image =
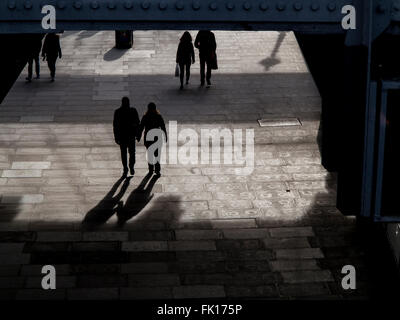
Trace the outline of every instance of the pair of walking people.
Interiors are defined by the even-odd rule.
[[[30,45],[30,53],[28,57],[28,76],[25,80],[30,83],[32,81],[33,71],[33,62],[35,65],[36,79],[40,79],[40,52],[42,52],[42,58],[47,61],[48,67],[50,71],[51,81],[55,82],[56,64],[57,59],[62,57],[62,53],[60,44],[60,40],[59,36],[55,33],[50,33],[46,35],[42,49],[42,40],[41,35],[33,35]]]
[[[214,33],[208,30],[200,30],[197,35],[193,46],[191,34],[187,31],[181,37],[176,56],[176,63],[179,64],[180,74],[180,81],[181,85],[179,89],[183,90],[184,77],[186,71],[186,85],[189,84],[191,64],[195,63],[194,47],[199,48],[200,68],[200,74],[201,86],[204,86],[206,81],[208,89],[211,85],[211,79],[212,69],[217,69],[216,52],[217,47]]]
[[[149,171],[149,175],[154,173],[158,176],[162,175],[160,162],[162,142],[162,136],[164,133],[166,142],[168,139],[164,120],[154,103],[149,103],[147,111],[140,121],[137,110],[130,106],[130,102],[128,97],[123,97],[121,107],[116,110],[114,114],[113,127],[115,141],[120,147],[121,155],[121,159],[123,167],[123,175],[127,176],[129,170],[131,175],[135,174],[134,168],[136,160],[136,141],[140,141],[144,130],[144,144],[147,150],[147,158]],[[128,152],[129,154],[129,166],[128,163]]]

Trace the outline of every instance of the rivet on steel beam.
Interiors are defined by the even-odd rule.
[[[165,1],[161,1],[159,4],[159,8],[160,10],[164,10],[167,9],[168,5]]]
[[[303,9],[303,5],[299,2],[296,2],[293,6],[293,8],[297,11],[299,11]]]
[[[244,10],[248,11],[249,10],[251,9],[251,4],[250,3],[246,1],[243,5]]]
[[[8,3],[8,7],[10,10],[14,10],[16,8],[16,4],[15,1],[9,1]]]
[[[336,4],[332,2],[330,4],[329,2],[327,9],[328,7],[328,10],[332,12],[336,10]]]
[[[24,5],[25,9],[32,9],[32,5],[31,1],[25,1]]]
[[[108,9],[112,10],[116,8],[116,7],[115,3],[114,3],[110,1],[109,3],[108,1],[108,6],[107,4]]]
[[[276,6],[277,10],[280,11],[284,11],[286,8],[286,4],[282,2],[279,2]]]
[[[143,1],[141,5],[142,9],[147,10],[150,8],[150,3],[147,1],[144,2]]]
[[[99,4],[98,1],[92,1],[90,5],[92,9],[98,9],[99,8]]]
[[[176,2],[175,6],[177,10],[182,10],[184,9],[184,5],[182,1],[177,1],[179,2]]]
[[[234,3],[230,2],[226,4],[226,8],[230,11],[232,11],[235,7]]]
[[[218,7],[216,3],[215,2],[211,2],[209,6],[210,10],[215,11]]]
[[[265,11],[267,11],[269,9],[269,5],[265,2],[261,2],[259,6],[260,10]]]
[[[133,2],[131,1],[125,1],[124,4],[124,8],[129,10],[130,9],[134,8],[133,7]]]
[[[74,8],[77,9],[81,9],[82,5],[81,1],[75,1],[74,4]]]
[[[320,5],[318,3],[314,2],[311,6],[311,10],[314,11],[318,11],[320,9]]]
[[[195,1],[193,1],[192,8],[197,11],[198,10],[199,10],[201,6],[199,1],[197,0]]]
[[[59,9],[64,9],[66,6],[66,4],[64,0],[61,0],[57,2],[57,5]]]

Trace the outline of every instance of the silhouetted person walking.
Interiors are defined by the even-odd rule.
[[[155,172],[157,176],[161,176],[161,168],[160,161],[162,144],[163,142],[162,137],[162,133],[164,133],[166,142],[167,142],[167,133],[164,120],[153,102],[148,105],[148,110],[142,118],[140,125],[139,134],[137,138],[139,142],[142,135],[144,129],[144,144],[147,150],[147,155],[149,171],[149,174],[153,174],[155,166]]]
[[[210,87],[211,83],[211,76],[212,64],[216,56],[216,49],[217,47],[214,33],[208,30],[202,30],[198,32],[195,41],[195,47],[199,49],[200,64],[201,86],[204,86],[205,82],[205,78],[207,81],[207,87]],[[205,76],[205,67],[207,64],[207,72]]]
[[[129,167],[131,175],[134,175],[135,171],[134,172],[135,158],[136,152],[135,139],[137,136],[140,123],[138,113],[136,109],[130,107],[130,102],[128,97],[123,97],[121,107],[116,110],[114,114],[113,127],[115,141],[120,147],[121,155],[121,159],[123,167],[123,174],[125,177],[128,173],[127,156],[127,151],[129,151]]]
[[[27,82],[31,82],[32,81],[33,71],[33,63],[35,63],[35,65],[36,79],[40,79],[40,54],[42,47],[42,40],[41,36],[36,35],[32,35],[32,37],[30,49],[30,54],[28,58],[28,77],[26,78]]]
[[[50,33],[46,35],[43,46],[42,53],[43,60],[47,60],[49,70],[50,70],[51,77],[51,81],[54,82],[55,78],[56,68],[56,64],[57,58],[62,58],[62,53],[60,44],[60,40],[58,35],[54,33]]]
[[[193,48],[192,38],[189,32],[186,30],[180,40],[177,52],[176,61],[179,65],[180,71],[180,82],[181,84],[180,89],[183,90],[183,85],[185,69],[186,69],[186,85],[190,84],[189,83],[190,75],[190,68],[192,63],[195,64],[194,46]]]

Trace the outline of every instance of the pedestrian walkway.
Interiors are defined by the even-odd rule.
[[[320,114],[320,98],[293,34],[276,32],[216,32],[219,70],[213,73],[212,89],[200,88],[198,56],[189,86],[179,92],[179,80],[174,77],[176,49],[181,32],[157,31],[134,32],[134,48],[129,50],[114,50],[114,32],[65,32],[61,38],[63,57],[58,63],[55,83],[50,83],[47,67],[43,65],[40,80],[25,84],[26,69],[0,107],[0,297],[59,299],[114,299],[242,297],[293,299],[298,298],[360,298],[368,296],[363,258],[353,218],[344,217],[335,209],[336,179],[322,168],[317,140]],[[122,171],[118,146],[114,142],[112,127],[113,112],[126,94],[142,116],[149,102],[155,102],[167,122],[177,121],[178,130],[191,129],[198,133],[203,129],[254,129],[255,143],[254,150],[255,168],[251,175],[236,175],[237,168],[231,165],[193,164],[165,164],[162,177],[155,181],[144,181],[147,169],[142,141],[137,148],[136,174],[128,183],[120,179]],[[359,274],[358,290],[349,293],[341,289],[341,268],[347,264],[355,265]],[[55,265],[58,273],[57,291],[40,290],[40,267],[45,264]],[[284,120],[298,117],[302,126],[259,127],[258,119]],[[127,203],[131,203],[134,214],[124,225],[120,225],[113,209]],[[179,141],[177,149],[186,142]]]

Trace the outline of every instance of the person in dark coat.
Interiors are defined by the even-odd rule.
[[[42,53],[43,60],[47,60],[48,65],[51,75],[51,80],[53,83],[55,79],[56,67],[56,62],[57,58],[62,58],[62,53],[60,43],[60,39],[58,35],[54,33],[50,33],[46,35],[43,46]]]
[[[199,49],[200,65],[201,82],[201,86],[204,86],[205,82],[205,77],[207,81],[207,87],[211,86],[211,65],[216,54],[216,49],[217,47],[214,33],[208,30],[202,30],[198,32],[195,41],[195,47]],[[205,67],[207,64],[207,73],[205,76]]]
[[[129,151],[129,167],[131,175],[135,173],[134,169],[136,152],[135,139],[138,133],[140,123],[138,113],[136,109],[130,107],[130,102],[128,97],[123,97],[121,107],[115,110],[113,124],[113,128],[115,141],[120,147],[121,155],[121,159],[123,167],[123,174],[125,177],[128,173],[127,156],[127,151]]]
[[[162,142],[162,134],[164,132],[166,143],[168,139],[165,124],[163,118],[157,109],[155,103],[149,103],[147,111],[142,118],[140,125],[139,134],[137,139],[139,142],[142,135],[144,129],[144,144],[147,150],[147,155],[149,171],[149,175],[153,174],[155,166],[155,172],[157,176],[161,176],[161,167],[160,162]]]
[[[40,79],[40,53],[42,49],[42,39],[41,35],[32,35],[32,38],[30,44],[30,53],[28,59],[28,77],[26,78],[27,82],[32,82],[33,67],[33,63],[35,63],[35,65],[36,79]]]
[[[183,90],[183,83],[185,70],[186,68],[186,85],[190,84],[189,83],[190,75],[190,69],[192,62],[194,65],[195,61],[194,48],[192,42],[192,38],[189,32],[186,30],[180,40],[177,52],[176,61],[179,65],[180,71],[180,82],[181,84],[180,89]]]

